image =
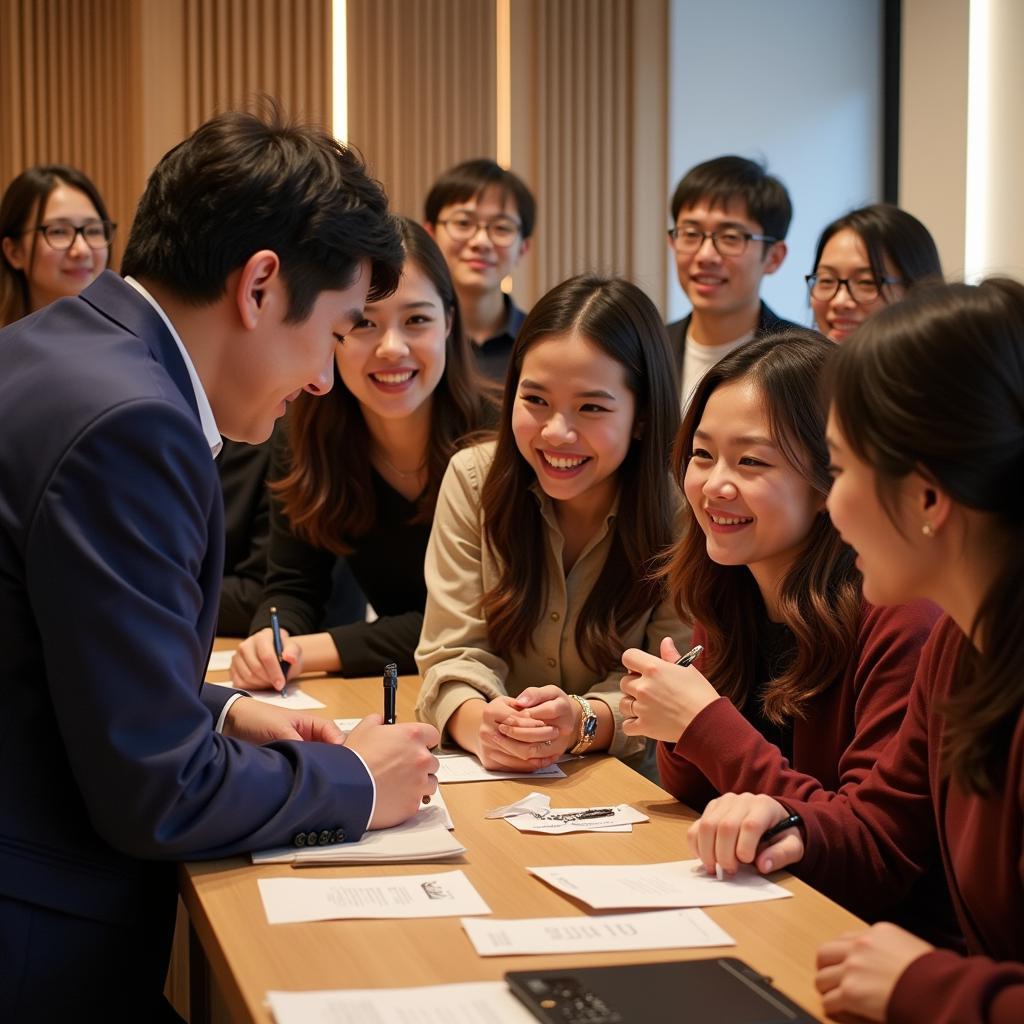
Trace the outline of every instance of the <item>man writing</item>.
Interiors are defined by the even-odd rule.
[[[220,857],[282,844],[348,841],[411,816],[436,785],[435,730],[423,725],[382,726],[373,715],[344,739],[331,722],[268,707],[235,692],[201,684],[216,622],[223,549],[223,509],[213,458],[221,436],[258,443],[303,390],[318,395],[332,387],[334,347],[363,315],[363,303],[395,288],[403,254],[383,193],[354,155],[319,130],[289,126],[278,118],[229,113],[213,118],[161,160],[146,186],[122,263],[125,281],[108,272],[76,298],[64,299],[6,329],[0,339],[7,367],[0,380],[5,426],[0,436],[0,622],[4,623],[7,701],[0,736],[0,901],[0,1019],[176,1019],[160,995],[173,926],[176,859]]]

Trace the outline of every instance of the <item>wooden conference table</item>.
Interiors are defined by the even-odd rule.
[[[204,1018],[205,985],[213,984],[232,1021],[270,1024],[272,1017],[263,1000],[269,989],[290,990],[396,987],[501,979],[506,971],[683,959],[727,954],[745,960],[813,1014],[821,1017],[820,999],[813,985],[814,954],[821,942],[863,922],[784,871],[778,879],[795,898],[706,910],[736,940],[736,948],[548,956],[478,957],[456,918],[416,920],[357,920],[268,925],[256,884],[262,876],[317,878],[415,874],[430,870],[420,863],[293,869],[283,864],[256,868],[242,858],[183,864],[179,887],[192,927],[192,1024]],[[587,911],[526,873],[525,865],[647,863],[688,858],[686,826],[694,815],[655,785],[611,757],[596,755],[563,764],[567,778],[448,784],[443,789],[464,857],[445,863],[463,869],[498,919],[581,915]],[[591,806],[628,802],[651,817],[628,834],[544,836],[519,833],[502,820],[484,820],[485,810],[517,800],[532,790],[548,792],[555,806]],[[320,677],[304,680],[302,688],[328,705],[316,714],[350,718],[381,710],[381,679],[347,680]],[[411,720],[418,679],[408,676],[399,683],[398,720]]]

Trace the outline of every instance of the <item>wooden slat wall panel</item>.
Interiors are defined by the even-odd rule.
[[[511,0],[512,166],[535,188],[540,216],[531,254],[516,273],[514,293],[526,304],[569,275],[585,270],[626,275],[644,287],[661,308],[664,304],[665,244],[660,228],[667,199],[667,0]]]
[[[426,191],[439,172],[462,160],[478,156],[494,157],[496,144],[495,109],[495,10],[493,0],[348,0],[348,140],[363,152],[377,177],[385,184],[394,210],[419,219]]]
[[[97,184],[120,227],[114,249],[115,261],[127,237],[136,203],[152,165],[166,149],[216,111],[245,104],[261,93],[276,96],[290,115],[330,126],[331,115],[331,0],[0,0],[0,190],[27,165],[59,161],[82,168]]]
[[[183,0],[186,45],[183,81],[187,127],[191,131],[216,111],[247,106],[261,93],[276,97],[291,116],[330,126],[331,114],[331,0]]]
[[[132,112],[131,61],[124,59],[130,44],[131,0],[0,0],[0,190],[29,165],[56,162],[77,166],[96,182],[115,220],[122,225],[114,249],[115,263],[133,213],[137,193],[132,156],[135,139]]]

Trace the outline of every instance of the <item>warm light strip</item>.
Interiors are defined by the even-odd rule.
[[[339,141],[347,142],[348,126],[347,53],[347,0],[332,0],[332,132]]]
[[[510,0],[495,0],[496,30],[496,162],[505,168],[510,167],[512,156],[511,99],[511,25]]]
[[[967,113],[967,155],[966,178],[964,276],[968,282],[975,282],[984,275],[988,261],[988,230],[989,208],[986,198],[989,172],[990,106],[989,66],[990,60],[990,0],[970,0],[969,17]]]

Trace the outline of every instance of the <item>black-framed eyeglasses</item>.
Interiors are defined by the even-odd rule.
[[[901,279],[887,276],[881,278],[865,275],[852,278],[840,278],[833,274],[819,273],[805,276],[810,296],[817,301],[830,301],[838,294],[840,287],[845,286],[852,300],[859,304],[870,304],[878,299],[884,286],[904,284]]]
[[[437,220],[438,224],[444,225],[451,238],[457,241],[467,241],[476,235],[480,228],[484,229],[492,244],[500,249],[512,246],[520,238],[521,226],[515,219],[502,216],[496,217],[488,221],[481,221],[467,214],[457,213],[443,220]]]
[[[33,231],[40,232],[48,245],[56,251],[68,251],[74,244],[76,238],[80,233],[88,248],[99,251],[110,246],[117,225],[113,222],[102,220],[93,221],[77,226],[68,221],[59,220],[37,226]]]
[[[726,228],[718,231],[704,232],[690,226],[669,228],[667,233],[677,252],[689,254],[696,253],[701,247],[705,239],[710,238],[715,249],[721,256],[740,256],[745,252],[750,241],[774,243],[779,240],[772,236],[752,233],[733,228]]]

